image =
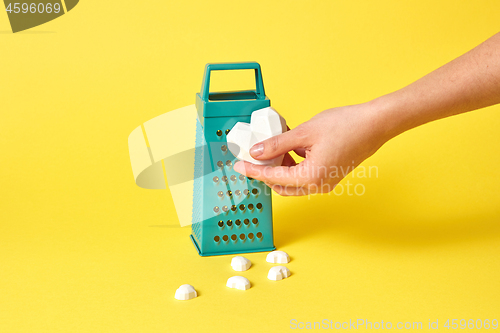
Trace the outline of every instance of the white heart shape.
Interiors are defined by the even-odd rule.
[[[283,155],[279,157],[269,160],[256,160],[252,158],[249,152],[251,147],[257,143],[265,140],[285,132],[287,128],[285,119],[271,107],[268,107],[252,112],[250,123],[237,122],[227,136],[228,147],[232,154],[236,156],[239,160],[243,160],[251,163],[260,165],[277,166],[281,165],[283,159]]]

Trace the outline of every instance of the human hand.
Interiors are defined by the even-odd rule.
[[[234,166],[235,171],[264,182],[280,195],[291,196],[330,192],[342,179],[358,165],[377,151],[388,139],[387,134],[382,130],[373,102],[325,110],[306,122],[289,131],[254,145],[250,152],[253,158],[260,160],[272,159],[285,154],[282,165],[275,167],[257,165],[242,161],[237,162]],[[305,159],[297,164],[289,153],[292,150]]]
[[[336,184],[364,160],[373,154],[388,140],[412,128],[443,118],[500,103],[500,32],[472,50],[404,88],[366,103],[326,110],[306,122],[287,132],[254,145],[250,152],[253,158],[263,160],[272,159],[284,154],[283,166],[273,167],[256,165],[241,161],[233,165],[236,171],[264,182],[280,195],[305,195],[311,193],[325,193],[333,190]],[[297,164],[288,152],[292,150],[306,159]]]

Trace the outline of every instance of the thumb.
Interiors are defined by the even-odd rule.
[[[282,134],[275,136],[263,141],[256,144],[250,149],[250,155],[254,158],[258,160],[263,160],[272,159],[285,154],[286,153],[297,148],[305,147],[305,140],[306,136],[299,133],[303,132],[301,128],[295,128]]]

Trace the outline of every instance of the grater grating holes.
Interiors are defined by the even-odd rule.
[[[248,235],[241,233],[238,238],[237,234],[232,234],[231,236],[227,235],[223,235],[221,239],[225,242],[228,242],[230,238],[233,242],[236,242],[239,238],[242,242],[248,238],[250,240],[254,240],[256,237],[259,241],[263,239],[263,233],[261,232],[257,232],[256,234],[252,233],[248,233]],[[220,242],[221,238],[220,236],[216,235],[214,238],[214,242],[218,243]]]

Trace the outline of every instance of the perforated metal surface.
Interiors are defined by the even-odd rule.
[[[271,193],[269,188],[262,182],[244,177],[232,169],[236,159],[227,148],[226,131],[232,128],[237,121],[250,121],[250,116],[243,117],[229,117],[205,118],[205,129],[198,120],[196,141],[204,143],[195,149],[195,179],[193,189],[193,212],[192,239],[200,255],[214,255],[250,252],[269,251],[274,249],[273,240]]]

